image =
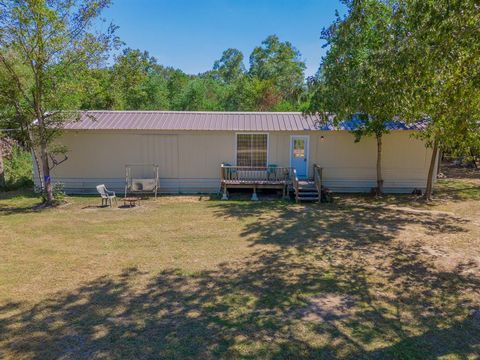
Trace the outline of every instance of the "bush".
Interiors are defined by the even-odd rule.
[[[4,162],[6,181],[6,187],[8,190],[12,190],[24,187],[31,187],[33,184],[33,173],[32,160],[30,152],[26,151],[17,145],[13,145],[10,153],[4,158]]]
[[[52,190],[54,198],[57,201],[61,201],[65,200],[66,195],[64,189],[64,184],[60,182],[56,182],[52,184]]]

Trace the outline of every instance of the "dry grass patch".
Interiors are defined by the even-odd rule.
[[[16,197],[0,200],[0,258],[5,259],[0,265],[0,358],[206,358],[401,358],[476,358],[480,351],[478,312],[480,308],[480,233],[474,217],[480,206],[471,204],[480,189],[458,181],[440,183],[439,201],[425,205],[411,196],[387,197],[380,199],[358,196],[341,196],[332,204],[297,204],[281,201],[258,202],[240,201],[224,202],[197,197],[163,197],[156,201],[148,200],[135,209],[97,209],[98,198],[72,197],[67,207],[34,212],[35,197]],[[467,211],[462,204],[475,207]],[[451,190],[458,195],[446,195]]]

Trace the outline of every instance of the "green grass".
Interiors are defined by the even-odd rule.
[[[480,188],[478,180],[440,180],[437,187],[437,190],[443,199],[452,200],[480,200]]]
[[[0,195],[0,352],[0,358],[168,358],[172,359],[193,358],[334,358],[455,359],[476,358],[480,350],[480,322],[474,312],[480,309],[480,246],[478,184],[459,181],[439,184],[438,202],[423,204],[411,196],[388,197],[378,200],[362,196],[338,196],[333,204],[296,204],[286,201],[219,201],[197,196],[161,197],[158,201],[148,200],[135,209],[99,208],[97,197],[68,197],[68,204],[52,209],[37,210],[38,198],[25,191]]]

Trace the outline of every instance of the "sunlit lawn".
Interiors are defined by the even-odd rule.
[[[0,194],[0,358],[84,358],[292,358],[453,358],[476,358],[480,352],[480,182],[476,180],[441,181],[434,204],[425,204],[410,196],[387,196],[379,200],[363,196],[338,196],[333,204],[297,204],[285,201],[220,201],[198,196],[163,197],[144,201],[136,208],[97,208],[101,200],[95,197],[70,197],[67,204],[54,209],[36,210],[38,199],[30,193]]]

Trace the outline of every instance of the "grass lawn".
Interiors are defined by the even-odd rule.
[[[164,197],[145,201],[137,209],[97,208],[101,199],[94,197],[69,197],[66,205],[54,209],[34,210],[39,199],[28,193],[11,193],[0,195],[0,359],[183,358],[300,358],[477,359],[480,353],[480,180],[469,179],[440,181],[436,202],[427,205],[411,196],[387,196],[379,200],[357,195],[337,196],[333,204],[296,204],[284,201],[219,201],[197,196]]]

